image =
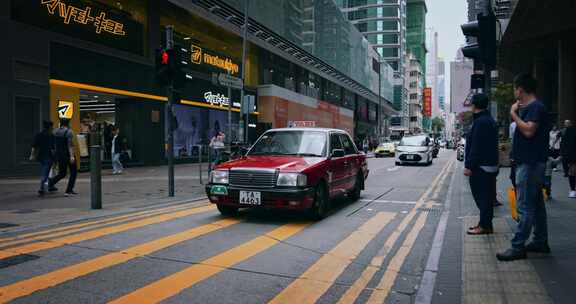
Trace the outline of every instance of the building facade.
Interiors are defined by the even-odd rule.
[[[424,73],[420,61],[416,56],[410,53],[409,63],[406,77],[409,84],[408,92],[409,98],[409,132],[416,134],[420,133],[423,129],[423,101],[424,81],[423,83]]]
[[[465,105],[470,96],[471,88],[470,83],[470,79],[473,73],[473,64],[472,60],[465,58],[462,53],[461,49],[459,49],[455,60],[449,64],[451,73],[450,82],[450,105],[449,112],[457,115],[470,110]]]
[[[395,108],[400,114],[391,118],[390,123],[394,126],[408,127],[408,111],[407,94],[405,76],[407,65],[406,59],[407,55],[407,0],[335,0],[341,10],[356,27],[365,36],[375,49],[392,68],[394,72],[393,103]]]
[[[427,52],[426,43],[426,20],[427,8],[425,0],[407,0],[407,46],[408,52],[412,53],[420,63],[424,76],[426,75],[426,56]],[[425,85],[425,77],[422,78],[422,85]]]
[[[392,107],[394,75],[373,69],[373,61],[383,61],[362,34],[342,16],[333,1],[250,1],[246,62],[242,64],[242,49],[243,1],[196,1],[184,2],[175,0],[149,1],[86,0],[37,2],[11,0],[0,3],[0,24],[5,31],[0,41],[14,47],[2,49],[0,80],[2,106],[7,110],[0,114],[3,135],[9,147],[0,151],[0,177],[36,173],[37,164],[27,161],[33,136],[39,131],[43,120],[57,121],[62,114],[70,116],[81,166],[87,167],[89,139],[94,138],[104,149],[104,162],[109,162],[110,129],[112,125],[119,127],[126,138],[131,164],[151,165],[164,163],[167,154],[171,153],[183,161],[194,159],[214,134],[223,130],[229,139],[240,139],[240,90],[226,87],[217,81],[218,74],[245,75],[244,94],[257,101],[246,122],[249,138],[253,140],[263,131],[272,127],[285,127],[296,121],[311,121],[317,126],[345,129],[359,139],[376,134],[378,123],[382,118],[396,114]],[[177,91],[173,117],[168,117],[166,110],[166,90],[155,81],[154,59],[156,50],[162,45],[164,28],[169,25],[174,27],[176,44],[190,54],[186,61],[189,80]],[[175,143],[173,151],[166,151],[167,119],[171,119],[174,127]],[[324,25],[338,23],[336,30],[328,30]],[[309,27],[310,23],[319,25],[320,31]],[[392,69],[384,64],[381,70]],[[334,40],[332,44],[326,43],[330,37]]]

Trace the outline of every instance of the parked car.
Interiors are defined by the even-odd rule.
[[[217,166],[211,173],[210,180],[205,189],[210,201],[215,204],[223,215],[233,215],[241,208],[257,208],[295,210],[307,210],[316,220],[326,216],[330,207],[330,201],[336,197],[347,196],[354,200],[358,199],[364,187],[364,182],[369,173],[365,155],[359,151],[348,134],[343,130],[312,128],[286,128],[270,130],[264,133],[243,157]]]
[[[390,156],[394,156],[396,148],[394,143],[392,142],[385,142],[383,143],[382,143],[375,149],[374,154],[376,158],[381,157]]]
[[[422,164],[431,165],[433,162],[433,144],[428,136],[424,135],[417,135],[415,136],[407,136],[403,138],[398,145],[396,149],[396,165],[411,164]]]

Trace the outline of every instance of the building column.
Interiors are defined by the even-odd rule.
[[[568,39],[560,39],[558,47],[558,102],[559,122],[563,121],[567,119],[574,121],[576,120],[576,60],[575,49]]]

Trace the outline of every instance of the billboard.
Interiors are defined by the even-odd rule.
[[[432,88],[427,87],[427,88],[424,89],[423,102],[423,115],[426,117],[431,117],[432,115]]]

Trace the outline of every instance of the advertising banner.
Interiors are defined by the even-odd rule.
[[[423,115],[426,117],[431,117],[432,115],[432,88],[425,88],[424,90],[423,103]]]

